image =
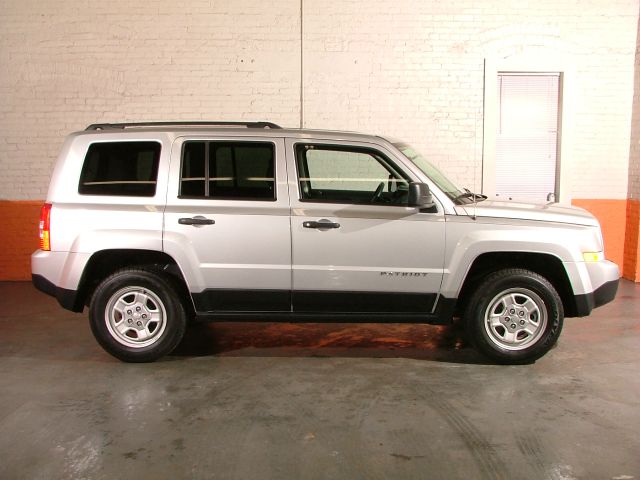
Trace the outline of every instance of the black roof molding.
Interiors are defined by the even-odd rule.
[[[259,121],[255,122],[213,121],[178,121],[176,122],[146,122],[124,123],[102,123],[89,125],[85,130],[90,131],[144,127],[187,126],[242,126],[248,128],[255,128],[262,129],[266,128],[273,129],[281,129],[282,127],[271,122]]]

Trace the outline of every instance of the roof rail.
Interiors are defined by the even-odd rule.
[[[261,121],[257,122],[236,122],[214,121],[178,121],[176,122],[146,122],[124,123],[116,123],[90,124],[85,130],[89,131],[94,130],[121,129],[140,127],[182,126],[243,126],[247,128],[260,128],[281,129],[282,127],[274,123]]]

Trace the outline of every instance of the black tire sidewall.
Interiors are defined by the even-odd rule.
[[[149,362],[154,361],[170,353],[177,345],[184,335],[186,324],[186,316],[184,308],[176,294],[169,280],[154,272],[143,270],[124,270],[115,273],[104,280],[96,289],[92,297],[89,312],[89,316],[91,329],[98,343],[109,353],[120,360],[128,362]],[[124,287],[133,285],[145,288],[157,295],[164,305],[166,316],[166,325],[161,337],[157,342],[145,347],[135,348],[124,345],[116,340],[108,329],[105,317],[105,310],[110,299],[116,292]]]
[[[490,275],[478,286],[467,307],[465,314],[467,330],[470,334],[470,339],[479,351],[499,363],[515,364],[532,362],[543,356],[555,345],[562,330],[564,314],[562,303],[558,294],[550,282],[543,277],[533,272],[517,269],[500,271]],[[541,298],[547,310],[547,323],[544,333],[533,345],[521,350],[507,350],[494,343],[489,337],[484,325],[484,319],[485,313],[491,302],[498,294],[512,288],[523,288],[531,290]]]

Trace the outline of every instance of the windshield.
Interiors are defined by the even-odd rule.
[[[410,145],[406,143],[394,143],[394,145],[424,173],[432,181],[452,200],[456,201],[461,199],[465,192],[459,188],[450,180],[436,167],[427,160],[417,151]]]

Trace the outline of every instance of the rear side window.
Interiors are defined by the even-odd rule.
[[[188,198],[235,199],[250,200],[275,200],[275,191],[274,144],[266,142],[225,142],[203,141],[187,141],[183,146],[180,189],[180,197]]]
[[[91,144],[86,155],[80,178],[79,193],[86,195],[100,195],[150,197],[155,195],[159,160],[161,145],[157,142],[105,142]]]

